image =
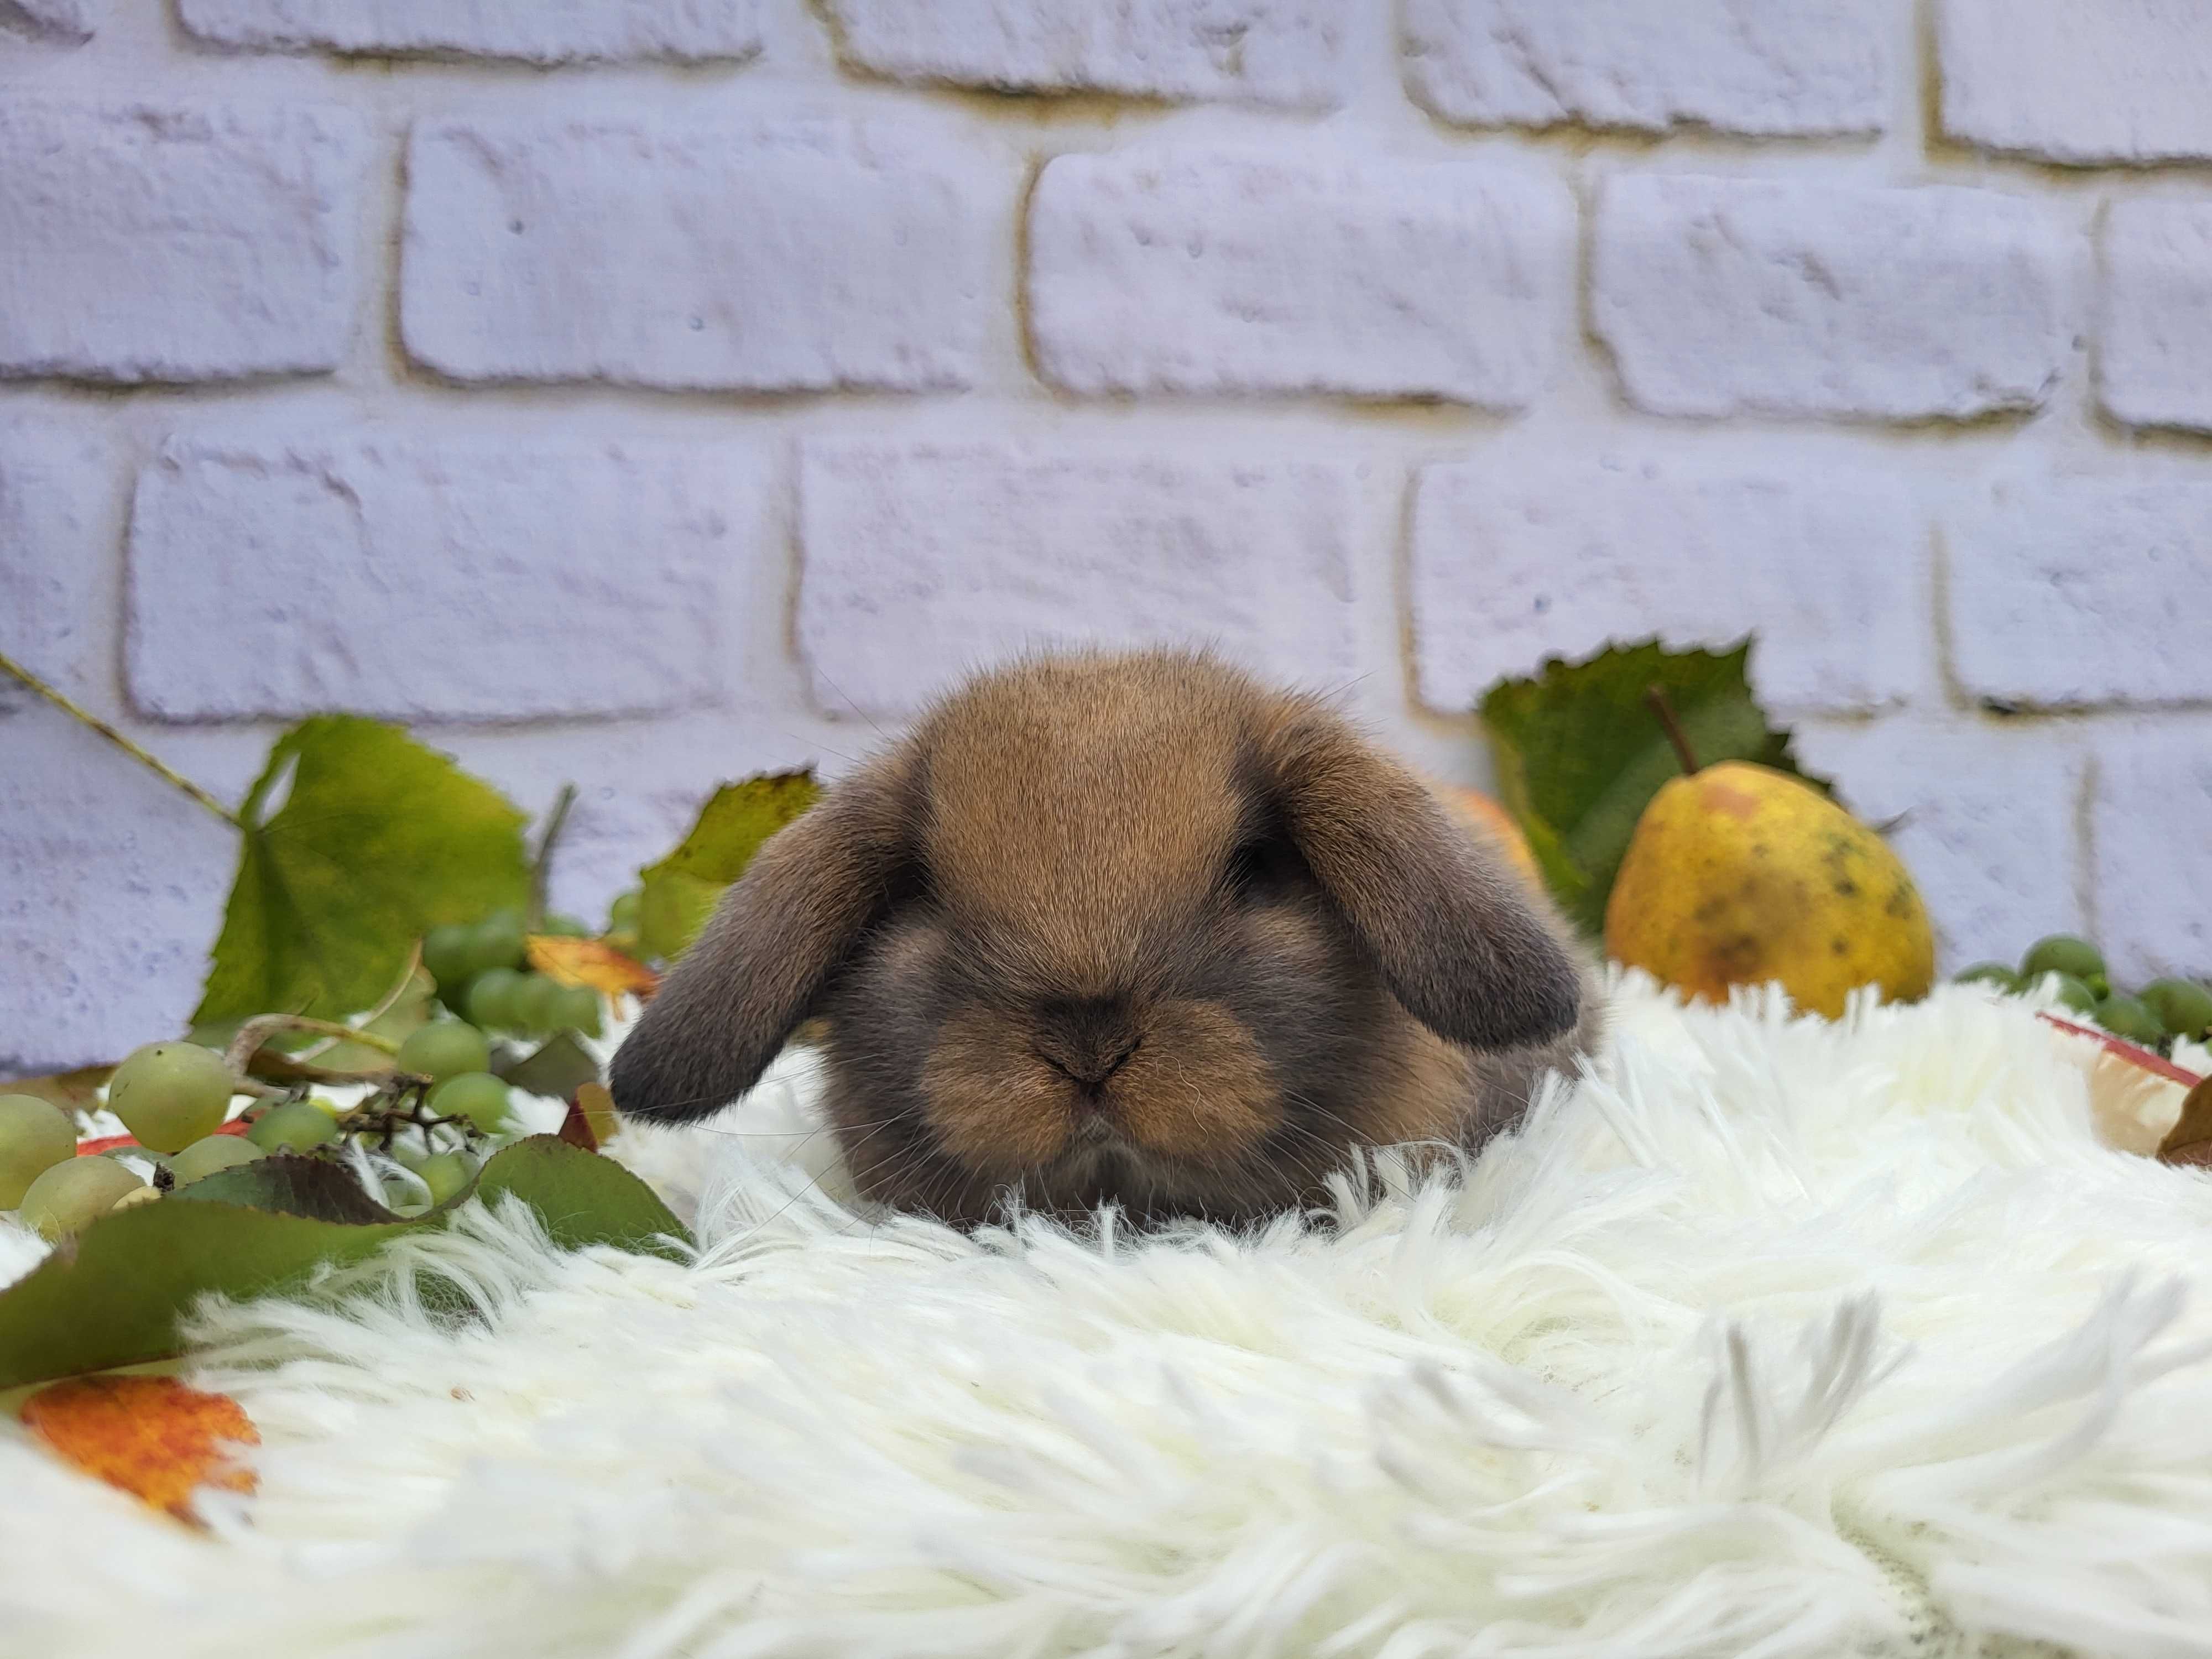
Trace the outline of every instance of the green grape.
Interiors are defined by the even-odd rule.
[[[2202,1040],[2212,1028],[2212,988],[2178,978],[2161,978],[2143,988],[2139,999],[2160,1018],[2166,1030],[2179,1036]]]
[[[580,919],[562,913],[548,913],[543,919],[538,931],[541,935],[562,937],[585,938],[592,937],[592,929]]]
[[[520,969],[525,960],[524,932],[520,912],[507,910],[496,913],[471,929],[466,960],[477,974],[497,968]]]
[[[559,987],[555,1004],[555,1029],[574,1031],[595,1038],[601,1034],[601,1001],[598,993],[586,985]]]
[[[520,1024],[516,998],[524,983],[524,975],[512,968],[500,967],[488,969],[472,981],[466,994],[467,1012],[471,1023],[483,1030],[516,1030]]]
[[[2075,936],[2059,934],[2046,937],[2032,945],[2022,959],[2021,975],[2023,981],[2031,982],[2047,973],[2057,972],[2087,982],[2107,971],[2103,957],[2095,946]]]
[[[160,1191],[152,1186],[142,1185],[134,1190],[125,1194],[111,1206],[109,1213],[117,1213],[127,1209],[158,1201],[161,1196]]]
[[[247,1139],[265,1152],[306,1152],[331,1142],[338,1133],[333,1118],[305,1100],[282,1103],[262,1114],[247,1133]]]
[[[2059,1000],[2065,1007],[2076,1012],[2094,1016],[2098,1009],[2100,1000],[2089,986],[2079,977],[2062,973],[2056,975]]]
[[[398,1070],[429,1078],[434,1083],[464,1072],[486,1070],[489,1063],[489,1043],[480,1030],[460,1020],[435,1020],[414,1030],[402,1043],[393,1061]]]
[[[1954,975],[1954,982],[1965,983],[1974,982],[1986,983],[2004,994],[2013,994],[2021,989],[2019,977],[2010,967],[1996,962],[1984,962],[1972,966]]]
[[[457,990],[470,976],[473,970],[472,929],[463,924],[447,924],[431,928],[423,937],[422,946],[422,964],[436,982],[442,994]]]
[[[243,1135],[216,1134],[192,1142],[168,1161],[168,1167],[177,1184],[182,1186],[222,1170],[260,1159],[266,1156],[264,1150]]]
[[[433,1205],[445,1203],[466,1188],[476,1173],[476,1164],[465,1152],[453,1152],[433,1154],[415,1165],[415,1172],[427,1184]]]
[[[2083,976],[2084,981],[2101,1002],[2112,995],[2112,988],[2110,980],[2104,972],[2096,972]]]
[[[453,1077],[434,1086],[427,1097],[427,1103],[433,1113],[444,1116],[460,1116],[470,1120],[479,1130],[495,1131],[505,1119],[508,1105],[508,1087],[502,1080],[487,1073],[466,1073]]]
[[[636,888],[621,893],[611,902],[606,933],[635,935],[639,926],[641,894]]]
[[[76,1132],[70,1116],[40,1097],[21,1094],[0,1095],[0,1211],[17,1208],[33,1182],[52,1167],[76,1156]]]
[[[2138,1043],[2159,1044],[2166,1034],[2163,1023],[2153,1011],[2137,998],[2115,996],[2104,999],[2094,1010],[2097,1021],[2110,1033]]]
[[[518,1028],[534,1035],[547,1035],[558,1029],[556,1018],[562,987],[545,975],[532,974],[526,975],[520,987],[514,993],[514,1004]]]
[[[107,1105],[141,1145],[157,1152],[172,1153],[211,1133],[225,1121],[235,1081],[220,1054],[185,1041],[148,1044],[134,1051],[118,1066],[109,1083]]]
[[[117,1161],[96,1157],[74,1158],[46,1170],[29,1184],[20,1206],[20,1219],[51,1242],[80,1231],[113,1208],[118,1201],[145,1183]]]

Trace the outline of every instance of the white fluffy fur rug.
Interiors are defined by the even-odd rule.
[[[980,1238],[856,1215],[836,1200],[823,1137],[805,1137],[806,1062],[793,1059],[712,1133],[624,1136],[624,1156],[699,1213],[707,1246],[696,1262],[549,1254],[514,1213],[410,1248],[477,1285],[482,1323],[434,1329],[400,1286],[372,1304],[268,1304],[210,1312],[201,1382],[237,1395],[264,1434],[258,1498],[209,1500],[213,1532],[192,1534],[0,1434],[0,1654],[125,1656],[1771,1656],[2027,1654],[2034,1638],[2100,1655],[2212,1654],[2212,1177],[2131,1154],[2161,1127],[2091,1109],[2089,1048],[1970,988],[1833,1025],[1788,1019],[1771,1001],[1685,1012],[1634,983],[1604,1073],[1554,1097],[1467,1176],[1345,1213],[1341,1229],[1085,1242],[1045,1229]]]

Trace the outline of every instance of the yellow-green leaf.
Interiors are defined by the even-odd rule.
[[[428,927],[524,905],[529,886],[521,813],[495,790],[395,726],[355,716],[314,716],[280,738],[241,811],[245,830],[239,866],[195,1027],[205,1027],[262,1012],[289,1011],[337,1018],[374,1006],[398,978],[415,943]],[[269,811],[270,801],[288,784],[281,805]]]
[[[738,878],[763,842],[814,805],[823,792],[811,769],[759,776],[720,787],[706,804],[691,831],[672,854],[641,872],[640,935],[648,956],[665,960],[678,955],[696,936],[726,886]]]

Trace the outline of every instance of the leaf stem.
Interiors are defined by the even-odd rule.
[[[563,784],[549,814],[532,861],[529,895],[525,918],[526,932],[536,933],[541,928],[545,913],[552,853],[579,791],[574,782]]]
[[[0,653],[0,670],[15,678],[33,691],[120,749],[224,822],[242,832],[247,828],[240,817],[200,786],[180,775],[125,735],[6,655]]]
[[[1678,758],[1685,775],[1694,774],[1700,769],[1698,758],[1663,688],[1655,684],[1647,689],[1645,701],[1660,723]]]

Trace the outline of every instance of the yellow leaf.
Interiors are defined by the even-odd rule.
[[[562,985],[587,987],[611,997],[629,994],[648,1000],[659,986],[659,975],[651,969],[598,939],[550,935],[532,935],[526,941],[526,951],[532,968]]]
[[[228,1395],[196,1391],[167,1376],[122,1375],[75,1378],[45,1388],[23,1402],[21,1421],[66,1462],[183,1521],[192,1521],[190,1498],[204,1484],[246,1493],[255,1488],[252,1472],[228,1462],[228,1446],[258,1443],[258,1435],[240,1405]]]

